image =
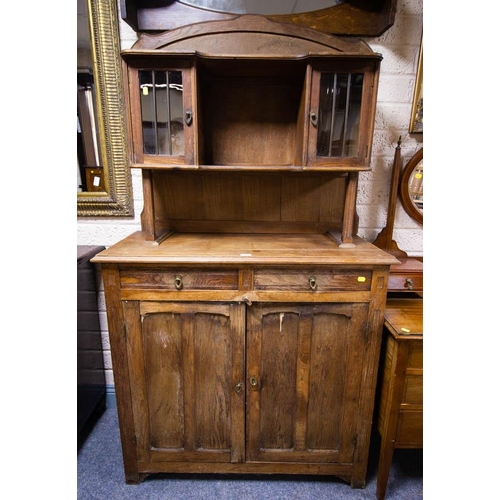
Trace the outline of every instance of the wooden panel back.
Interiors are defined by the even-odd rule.
[[[206,118],[205,139],[211,147],[206,149],[204,163],[216,165],[294,165],[296,147],[295,142],[301,92],[302,88],[289,85],[287,81],[276,81],[271,84],[254,79],[232,81],[220,80],[212,83],[205,102],[205,110],[203,114]]]
[[[156,233],[166,230],[181,232],[322,232],[341,229],[346,189],[346,176],[342,174],[324,173],[270,173],[175,171],[153,171],[153,191],[155,214],[154,224]]]

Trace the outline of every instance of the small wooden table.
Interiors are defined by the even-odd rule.
[[[377,427],[381,437],[381,444],[376,492],[378,500],[384,500],[393,454],[395,448],[423,448],[423,298],[388,298],[384,323],[384,342],[381,359],[382,376]]]

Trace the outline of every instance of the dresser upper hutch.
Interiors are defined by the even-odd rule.
[[[142,168],[145,205],[141,224],[148,240],[158,240],[173,232],[313,233],[340,232],[341,245],[352,245],[357,222],[355,209],[358,173],[369,169],[380,62],[382,58],[363,41],[332,36],[305,27],[275,22],[257,15],[241,15],[230,20],[198,23],[158,34],[142,34],[131,48],[122,52],[125,68],[131,166]]]

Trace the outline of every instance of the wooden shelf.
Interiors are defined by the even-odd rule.
[[[312,172],[334,172],[338,173],[345,172],[353,172],[370,171],[370,167],[360,166],[325,166],[281,165],[246,165],[242,164],[220,165],[206,165],[170,164],[160,163],[134,163],[129,166],[135,168],[171,171],[212,171],[216,172],[227,171],[266,172],[299,172],[303,171]]]

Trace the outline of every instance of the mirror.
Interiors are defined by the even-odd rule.
[[[297,0],[254,0],[250,1],[244,0],[232,0],[231,2],[216,0],[177,0],[181,3],[191,6],[208,10],[239,14],[260,14],[264,15],[273,14],[285,14],[309,12],[327,8],[343,3],[346,0],[309,0],[305,1]]]
[[[263,15],[272,20],[294,24],[337,35],[368,37],[379,37],[394,24],[397,0],[120,0],[120,15],[136,31],[146,31],[159,32],[173,29],[193,23],[230,19],[236,14],[254,14]]]
[[[124,102],[121,75],[120,42],[116,2],[105,0],[77,0],[77,148],[78,152],[77,175],[77,216],[133,216],[132,190],[130,172],[127,163],[127,144],[125,130]]]
[[[400,190],[401,201],[404,209],[411,217],[421,224],[423,224],[423,148],[420,148],[408,162],[401,175]]]

